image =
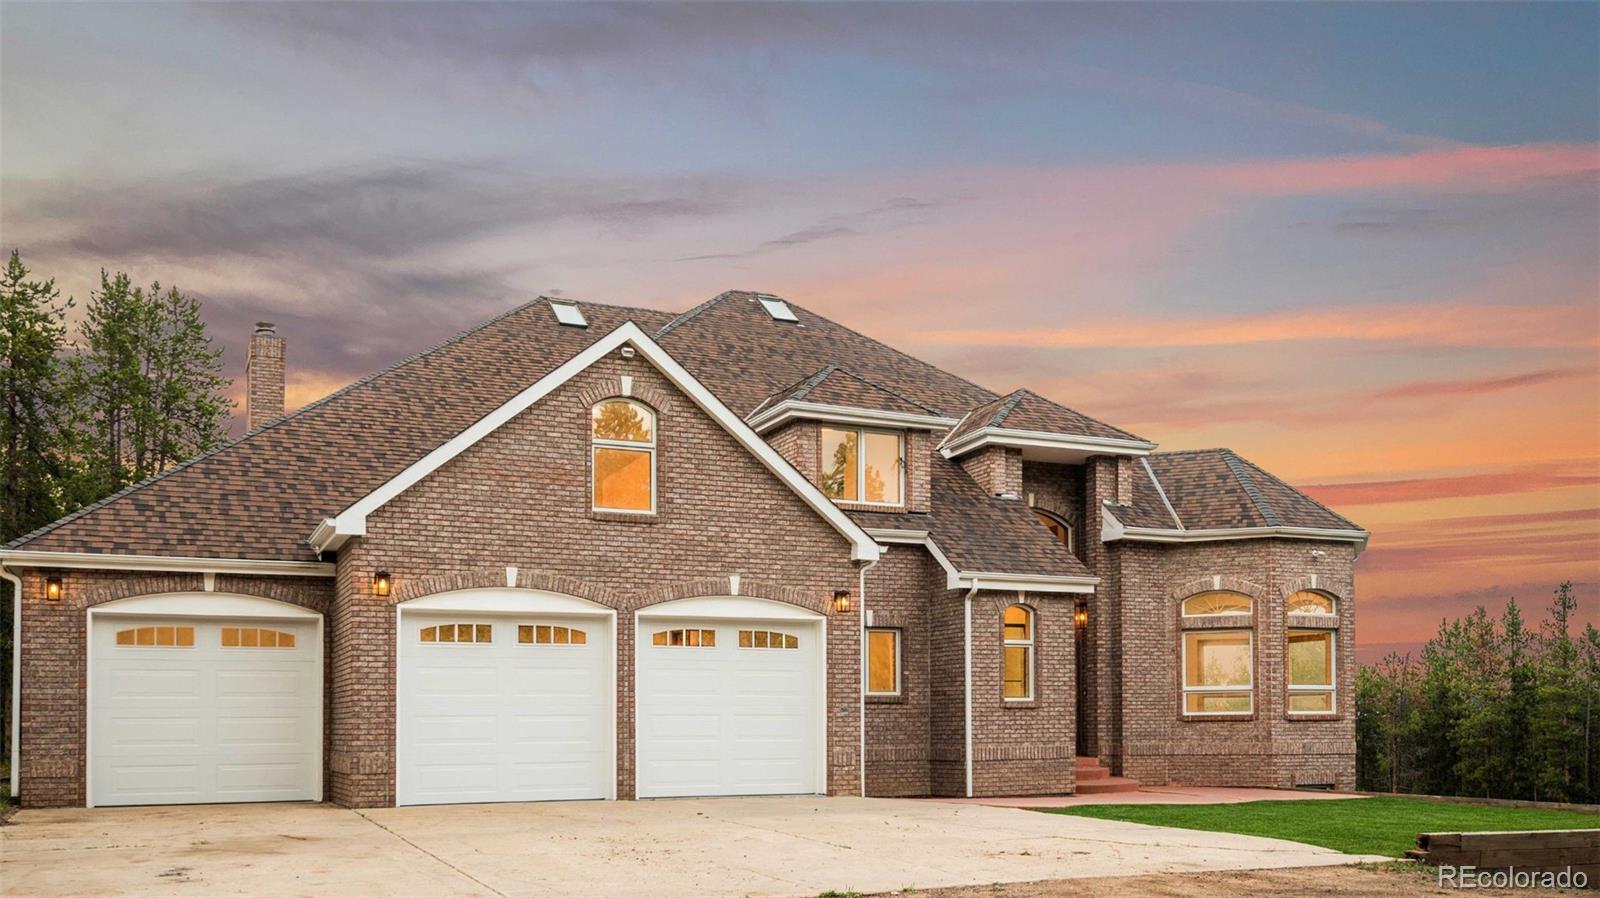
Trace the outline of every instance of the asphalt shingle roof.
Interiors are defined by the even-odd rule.
[[[1136,485],[1133,505],[1111,509],[1125,526],[1180,529],[1199,530],[1279,526],[1355,530],[1361,528],[1228,449],[1213,449],[1153,453],[1136,466]],[[1154,474],[1172,507],[1169,513],[1149,475]]]
[[[946,442],[951,443],[970,433],[989,427],[1057,434],[1127,440],[1142,440],[1138,436],[1095,419],[1025,389],[1020,389],[973,409],[947,437]]]

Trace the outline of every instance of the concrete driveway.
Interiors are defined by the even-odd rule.
[[[22,811],[0,833],[0,891],[9,896],[479,896],[637,896],[814,895],[830,889],[861,891],[1164,872],[1330,865],[1363,859],[1297,843],[1044,814],[1026,810],[889,799],[792,797],[452,806],[352,811],[325,805],[281,804]]]

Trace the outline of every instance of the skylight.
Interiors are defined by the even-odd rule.
[[[799,320],[784,300],[773,296],[759,295],[758,299],[765,310],[774,320],[781,321],[795,322]]]
[[[579,327],[587,327],[587,322],[578,306],[574,303],[551,300],[549,304],[560,324]]]

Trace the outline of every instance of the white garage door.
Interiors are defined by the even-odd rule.
[[[91,628],[90,788],[96,806],[302,800],[320,800],[321,682],[316,621],[97,615]]]
[[[637,793],[640,798],[692,796],[819,793],[825,791],[820,750],[823,710],[821,683],[822,642],[819,623],[793,620],[773,621],[640,617],[637,674],[638,767]]]
[[[613,704],[611,698],[611,619],[446,613],[407,612],[401,617],[397,792],[400,805],[608,798],[612,793]]]

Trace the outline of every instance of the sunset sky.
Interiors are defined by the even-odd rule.
[[[85,299],[102,265],[197,294],[237,376],[250,321],[273,319],[290,343],[290,404],[301,404],[541,293],[679,310],[730,288],[771,291],[1002,392],[1022,385],[1175,449],[1228,445],[1374,532],[1357,574],[1363,659],[1426,639],[1440,619],[1512,597],[1541,610],[1558,580],[1577,580],[1585,620],[1600,614],[1600,4],[917,5],[84,5],[4,3],[0,18],[0,234],[35,269]]]

